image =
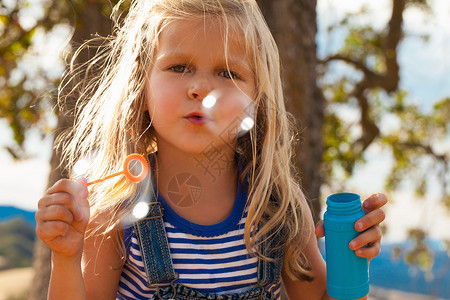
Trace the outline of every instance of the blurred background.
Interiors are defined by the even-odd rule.
[[[382,253],[370,264],[371,288],[370,299],[450,299],[450,135],[450,0],[339,0],[283,0],[271,1],[258,1],[279,45],[289,110],[298,120],[300,142],[295,163],[312,206],[315,220],[322,217],[325,198],[329,194],[342,191],[357,192],[364,198],[375,192],[385,192],[391,201],[385,208],[387,217],[383,227]],[[47,187],[63,175],[58,168],[59,153],[53,153],[52,144],[56,134],[71,124],[72,119],[61,112],[56,104],[57,87],[74,50],[86,39],[111,34],[112,24],[109,20],[115,1],[0,0],[0,291],[0,300],[43,299],[49,270],[49,252],[35,240],[34,218],[37,202]],[[79,56],[79,64],[89,57],[87,53]],[[128,1],[123,1],[121,8],[126,12]]]

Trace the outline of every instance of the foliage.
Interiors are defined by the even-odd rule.
[[[427,245],[427,233],[423,229],[418,228],[409,230],[408,234],[409,238],[409,241],[411,245],[403,249],[402,247],[398,246],[393,249],[393,258],[398,259],[403,258],[406,263],[425,273],[425,278],[428,280],[432,280],[435,275],[431,271],[433,267],[435,260],[435,254],[433,250]],[[448,246],[448,241],[444,241],[444,244],[446,244],[447,249],[450,249]]]
[[[37,43],[43,43],[44,33],[51,33],[59,28],[68,21],[61,15],[67,15],[67,8],[61,3],[65,1],[58,1],[54,3],[47,1],[41,1],[38,6],[26,0],[0,2],[0,117],[6,121],[12,132],[15,143],[6,148],[14,158],[24,158],[26,154],[23,147],[27,131],[31,128],[37,128],[43,135],[51,130],[49,126],[49,113],[52,107],[52,89],[56,84],[61,74],[55,74],[37,59],[38,51]]]
[[[51,36],[66,35],[66,40],[70,41],[70,36],[76,28],[84,25],[80,16],[87,5],[87,1],[66,1],[44,0],[37,1],[18,0],[0,2],[0,118],[5,119],[12,132],[15,143],[5,147],[15,160],[28,157],[23,145],[27,134],[32,128],[43,135],[49,134],[53,129],[51,122],[54,113],[58,113],[55,108],[56,90],[63,72],[63,66],[56,73],[54,63],[50,66],[41,61],[42,52],[48,51],[45,46]],[[104,15],[110,15],[112,11],[112,5],[118,1],[97,0],[98,7]],[[61,57],[60,66],[65,65]]]
[[[438,144],[448,138],[450,126],[450,116],[449,112],[450,106],[450,98],[446,98],[435,104],[431,113],[427,114],[422,113],[416,105],[408,105],[403,102],[406,93],[399,92],[390,111],[394,111],[399,121],[399,126],[395,129],[381,137],[381,141],[387,146],[391,146],[394,159],[394,164],[390,174],[386,183],[388,190],[396,190],[404,178],[409,177],[416,188],[416,196],[423,197],[426,195],[430,177],[430,170],[437,170],[439,178],[443,185],[443,200],[445,205],[450,208],[448,200],[448,189],[446,192],[447,179],[449,164],[449,154],[436,149]],[[421,156],[428,156],[432,160],[417,160]]]
[[[25,222],[21,219],[15,219],[5,223],[0,223],[0,230],[0,270],[21,267],[27,267],[31,266],[35,236],[33,227]]]
[[[450,99],[446,98],[436,103],[432,111],[427,114],[408,98],[408,92],[398,88],[399,68],[396,52],[404,34],[401,30],[403,11],[410,5],[426,5],[425,1],[394,1],[392,16],[385,28],[377,30],[370,25],[355,24],[351,21],[355,14],[349,14],[338,26],[344,26],[349,30],[343,46],[339,52],[328,57],[323,60],[322,80],[324,93],[328,101],[323,135],[325,148],[324,159],[324,169],[330,182],[335,178],[338,170],[347,177],[352,174],[356,165],[365,162],[364,150],[376,143],[390,150],[394,160],[394,164],[386,184],[387,190],[394,190],[409,176],[415,179],[417,196],[425,196],[428,174],[419,174],[414,171],[429,171],[431,168],[424,168],[425,160],[417,160],[427,156],[432,159],[433,169],[438,170],[442,184],[442,197],[448,201],[448,179],[449,156],[444,147],[436,147],[449,138]],[[390,128],[382,127],[385,122],[391,122]],[[335,76],[337,72],[345,74],[342,76]],[[403,2],[404,6],[394,8]],[[351,114],[351,120],[345,120]]]

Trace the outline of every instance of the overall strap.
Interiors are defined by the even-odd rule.
[[[151,189],[149,193],[149,211],[146,217],[135,222],[133,225],[139,243],[148,283],[150,285],[176,279],[177,275],[173,267],[171,255],[163,219],[163,208],[160,202],[155,197],[153,189]]]
[[[270,260],[265,259],[261,258],[258,259],[258,285],[261,287],[265,287],[272,284],[278,284],[281,280],[281,270],[283,262],[284,250],[283,252],[282,241],[284,237],[283,230],[276,231],[275,229],[265,235],[260,243],[258,247],[260,253],[265,257],[270,258]]]

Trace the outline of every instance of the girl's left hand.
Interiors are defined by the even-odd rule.
[[[355,230],[362,233],[359,235],[349,243],[349,247],[354,250],[357,256],[368,258],[370,260],[380,254],[382,233],[379,225],[385,218],[385,212],[380,208],[388,202],[387,196],[381,193],[377,193],[372,195],[362,203],[362,207],[366,214],[365,216],[358,220],[355,224]],[[317,237],[324,237],[324,231],[323,222],[321,219],[316,226],[315,233]]]

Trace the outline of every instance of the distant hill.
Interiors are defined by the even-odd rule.
[[[35,220],[35,212],[21,209],[10,206],[0,206],[0,270],[14,268],[31,267],[34,246],[36,221]]]
[[[35,211],[32,211],[20,209],[12,206],[0,206],[0,224],[2,223],[11,221],[11,220],[19,218],[23,220],[28,224],[34,227],[36,226],[35,215]]]
[[[0,223],[0,270],[14,268],[27,267],[31,266],[35,239],[35,228],[22,218],[16,218],[11,220]]]
[[[448,250],[443,243],[435,241],[427,241],[427,245],[432,249],[434,257],[434,263],[431,270],[432,278],[427,278],[425,272],[417,268],[406,263],[403,257],[396,259],[392,257],[394,247],[399,247],[404,250],[413,247],[407,242],[400,244],[389,244],[383,245],[380,255],[373,259],[370,264],[370,280],[373,285],[389,289],[399,290],[433,296],[443,299],[450,299],[450,256],[447,252]]]

